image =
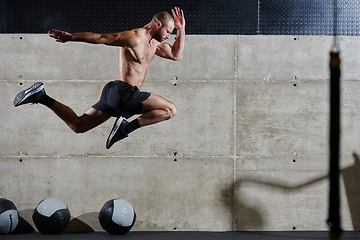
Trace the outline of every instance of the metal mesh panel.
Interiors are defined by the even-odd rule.
[[[293,35],[334,35],[334,7],[333,0],[262,0],[260,3],[260,23],[261,34],[284,35],[288,34]],[[338,30],[337,34],[342,35],[359,35],[358,27],[360,22],[359,16],[360,14],[360,9],[358,0],[339,0],[337,5],[338,11],[338,15],[337,22]]]
[[[203,0],[195,1],[155,1],[135,0],[131,1],[109,0],[0,0],[0,33],[44,33],[53,28],[74,32],[88,31],[101,33],[123,31],[144,26],[151,20],[152,16],[161,11],[166,11],[170,12],[173,7],[178,6],[184,10],[186,19],[186,28],[187,34],[216,34],[253,35],[260,34],[283,35],[333,35],[333,0],[217,0],[207,1]],[[357,0],[338,0],[338,35],[359,35],[360,15],[360,7]]]

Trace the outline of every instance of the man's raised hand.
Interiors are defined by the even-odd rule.
[[[64,43],[71,40],[72,36],[70,33],[64,31],[56,30],[58,29],[53,29],[48,32],[49,36],[57,40],[55,41],[58,42]]]
[[[175,28],[179,30],[183,30],[185,27],[185,20],[183,10],[180,10],[180,8],[176,7],[173,10],[172,8],[172,13],[174,18],[175,24]]]

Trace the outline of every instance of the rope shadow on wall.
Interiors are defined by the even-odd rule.
[[[360,187],[359,189],[360,176],[359,171],[360,173],[360,157],[356,154],[354,152],[353,156],[355,160],[355,161],[354,165],[353,165],[342,170],[341,169],[341,174],[344,181],[345,188],[351,216],[351,218],[354,230],[360,230],[360,208],[359,204],[360,200]]]
[[[326,176],[319,177],[298,185],[293,185],[283,180],[277,179],[273,179],[266,181],[259,179],[255,177],[244,177],[237,180],[237,192],[241,192],[241,190],[245,184],[253,184],[265,186],[272,191],[279,191],[286,194],[293,194],[300,191],[304,188],[323,180],[327,180],[328,175],[324,175]],[[237,215],[235,216],[237,221],[237,225],[236,230],[245,230],[249,229],[256,230],[261,230],[264,222],[266,222],[266,218],[262,212],[263,206],[249,206],[249,204],[241,200],[237,199],[238,202],[236,203]]]
[[[255,230],[262,230],[267,217],[263,212],[264,206],[258,205],[255,204],[255,200],[250,204],[240,197],[235,199],[234,203],[236,212],[233,211],[233,206],[228,205],[226,206],[233,214],[233,219],[236,223],[235,231],[245,231],[250,229]],[[360,207],[358,203],[360,202],[360,191],[358,184],[360,181],[360,157],[354,153],[355,160],[354,164],[341,170],[341,176],[343,179],[345,190],[347,197],[352,222],[354,230],[360,230]],[[255,177],[242,177],[236,181],[236,192],[239,193],[243,189],[245,184],[252,184],[264,186],[270,190],[279,191],[288,194],[294,194],[309,186],[313,185],[321,181],[327,181],[329,177],[329,173],[325,175],[317,177],[301,184],[293,185],[283,180],[277,179],[262,180]],[[233,188],[229,187],[222,190],[223,194],[227,192],[233,192]],[[327,194],[328,189],[326,193],[324,190],[324,194]],[[327,221],[324,218],[324,223]]]

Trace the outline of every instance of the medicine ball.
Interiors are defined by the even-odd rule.
[[[69,223],[70,219],[70,212],[67,207],[65,203],[61,200],[53,198],[48,198],[41,201],[35,209],[32,216],[34,222],[38,230],[43,234],[59,234],[64,231]]]
[[[16,207],[12,201],[2,198],[0,198],[0,234],[8,234],[12,232],[17,226],[19,221],[19,216],[18,211]]]
[[[132,228],[134,224],[136,219],[136,215],[133,207],[130,203],[123,199],[114,199],[106,202],[102,208],[99,214],[99,220],[101,225],[104,230],[111,234],[118,235],[123,235],[129,232],[131,228]]]

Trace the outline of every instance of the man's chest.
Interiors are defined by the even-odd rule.
[[[155,44],[151,44],[147,43],[148,44],[144,44],[142,51],[139,51],[138,55],[141,56],[140,59],[140,61],[144,61],[144,63],[150,63],[152,60],[156,52],[156,46]]]

